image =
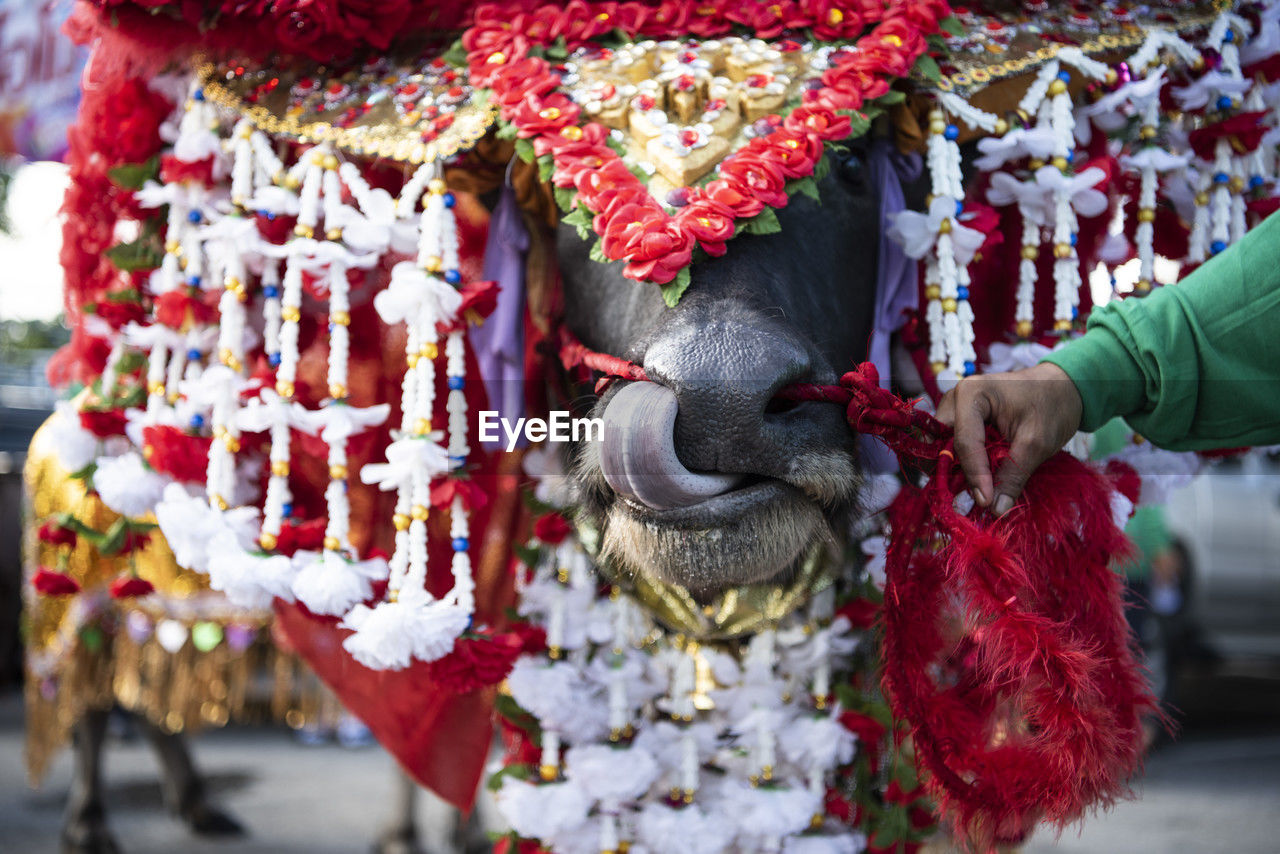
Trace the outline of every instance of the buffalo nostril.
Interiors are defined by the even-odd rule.
[[[767,401],[765,408],[765,415],[783,414],[794,409],[799,405],[800,401],[776,395]]]

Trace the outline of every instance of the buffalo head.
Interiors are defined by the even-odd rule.
[[[821,204],[798,193],[778,214],[780,233],[736,237],[727,255],[694,265],[691,286],[675,308],[666,307],[657,287],[624,279],[619,264],[603,265],[588,260],[588,247],[572,228],[561,225],[558,240],[569,328],[590,348],[625,358],[644,367],[652,383],[614,383],[595,404],[592,414],[605,420],[605,439],[575,448],[574,472],[586,516],[600,529],[603,556],[624,571],[646,571],[699,592],[779,578],[814,549],[833,542],[856,505],[860,469],[856,444],[839,407],[819,403],[781,404],[774,397],[781,388],[797,382],[831,383],[865,357],[872,321],[880,230],[878,200],[865,176],[861,156],[839,162],[820,184]]]

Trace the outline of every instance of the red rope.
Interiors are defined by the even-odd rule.
[[[954,829],[981,845],[1022,839],[1041,819],[1062,826],[1125,793],[1126,781],[1140,764],[1141,716],[1156,709],[1141,673],[1123,612],[1122,583],[1110,564],[1129,547],[1111,514],[1114,485],[1102,474],[1062,452],[1036,470],[1014,510],[999,519],[984,511],[959,512],[955,505],[967,485],[956,460],[951,429],[911,403],[880,387],[875,366],[865,363],[842,377],[838,385],[796,384],[781,390],[780,399],[841,404],[851,429],[883,440],[905,464],[922,465],[934,472],[924,486],[905,485],[887,512],[892,536],[887,555],[884,627],[884,685],[896,716],[910,724],[918,762],[926,769],[931,794]],[[568,367],[585,366],[614,378],[645,380],[644,370],[623,360],[589,351],[565,333],[561,351]],[[1007,459],[1007,443],[989,430],[989,460],[994,468]]]

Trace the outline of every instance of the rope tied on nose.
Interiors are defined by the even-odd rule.
[[[979,847],[1023,839],[1040,820],[1061,827],[1128,793],[1126,782],[1139,767],[1142,716],[1160,714],[1143,678],[1123,608],[1123,583],[1111,565],[1130,549],[1112,511],[1116,489],[1112,479],[1064,452],[1053,456],[1033,474],[1015,508],[1000,519],[960,497],[967,485],[956,457],[951,429],[912,403],[881,387],[875,366],[867,363],[842,376],[838,385],[795,384],[780,390],[778,399],[841,405],[851,430],[880,438],[896,453],[900,463],[933,471],[922,486],[905,483],[887,510],[889,530],[883,615],[883,685],[895,716],[909,723],[917,757],[945,820]],[[590,351],[564,331],[560,356],[566,368],[604,373],[598,392],[612,380],[648,381],[643,369],[625,360]],[[993,470],[1008,458],[1007,443],[989,429],[988,450]]]

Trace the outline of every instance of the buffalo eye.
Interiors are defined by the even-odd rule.
[[[867,171],[865,159],[862,152],[853,152],[839,159],[837,165],[839,176],[856,191],[866,190],[867,178]]]

